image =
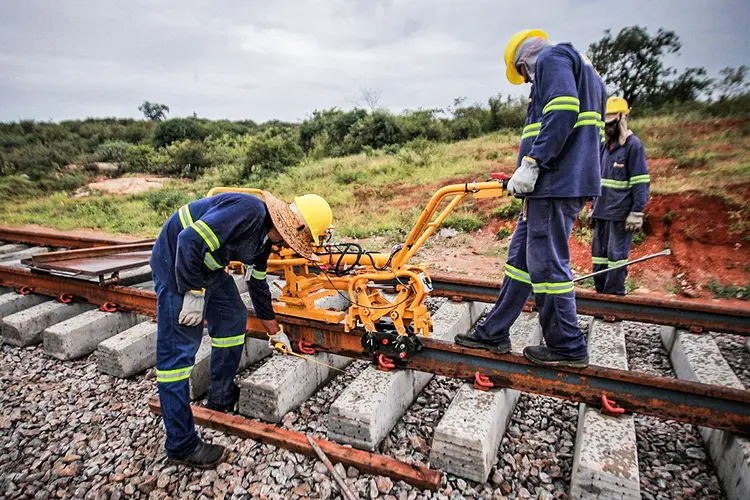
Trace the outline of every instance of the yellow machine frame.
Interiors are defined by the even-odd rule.
[[[292,250],[284,249],[273,254],[268,262],[268,272],[282,274],[285,284],[281,289],[282,293],[274,307],[277,312],[299,317],[334,323],[344,323],[347,332],[361,323],[368,331],[375,331],[377,322],[386,318],[391,320],[395,329],[402,335],[406,335],[408,326],[418,335],[428,336],[432,326],[431,316],[424,302],[431,289],[431,282],[424,266],[408,264],[414,255],[467,195],[477,198],[501,197],[504,192],[501,182],[495,180],[445,186],[433,195],[400,249],[391,255],[387,254],[320,254],[320,262],[313,263],[296,255]],[[351,304],[346,312],[315,307],[315,301],[338,293],[345,296]],[[217,187],[210,190],[206,196],[227,192],[240,192],[262,197],[261,189]],[[347,276],[338,276],[326,270],[335,263],[355,266]],[[382,291],[384,284],[391,284],[395,281],[396,296],[391,301]],[[319,274],[309,272],[312,264],[319,268]],[[447,201],[447,205],[439,211],[440,206]],[[319,250],[325,251],[325,243]]]

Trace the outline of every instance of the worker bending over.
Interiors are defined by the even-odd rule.
[[[627,127],[628,104],[625,99],[618,97],[610,97],[607,103],[605,126],[606,141],[601,154],[601,176],[602,190],[601,195],[594,202],[591,220],[595,232],[592,246],[593,270],[598,271],[627,262],[633,233],[643,227],[645,205],[648,201],[650,177],[647,168],[645,151],[642,142]],[[628,271],[626,266],[612,271],[598,275],[593,277],[597,292],[609,294],[626,295],[625,283]]]
[[[574,222],[586,199],[600,194],[600,146],[606,95],[605,86],[588,59],[568,43],[552,44],[542,30],[525,30],[514,35],[505,49],[506,75],[512,84],[532,83],[526,121],[521,140],[517,169],[508,184],[508,192],[525,197],[523,210],[510,244],[503,283],[495,306],[472,334],[458,335],[455,342],[463,346],[484,348],[496,353],[507,353],[511,349],[509,331],[533,291],[546,346],[526,347],[523,354],[531,361],[539,364],[586,367],[589,360],[584,336],[578,325],[568,243]]]
[[[204,317],[211,340],[210,380],[207,408],[222,411],[233,409],[239,397],[239,389],[234,382],[245,341],[247,310],[233,279],[224,271],[230,261],[240,261],[248,266],[247,282],[256,317],[260,319],[269,336],[269,344],[281,343],[290,350],[289,340],[275,319],[270,291],[266,279],[267,261],[273,246],[287,246],[303,257],[314,260],[313,247],[332,222],[331,209],[323,198],[312,194],[296,197],[294,203],[288,204],[263,191],[263,199],[245,193],[225,193],[198,200],[182,207],[169,218],[156,241],[150,261],[157,295],[157,382],[166,434],[165,452],[171,461],[203,468],[212,467],[224,459],[226,451],[224,447],[203,442],[197,435],[190,407],[189,379],[203,334]]]

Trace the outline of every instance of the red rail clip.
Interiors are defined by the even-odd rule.
[[[113,313],[114,312],[116,312],[118,307],[117,304],[110,302],[105,302],[100,308],[101,311]]]
[[[387,357],[382,354],[380,354],[377,359],[378,359],[378,364],[377,368],[383,371],[388,371],[391,369],[395,368],[395,365],[391,359]]]
[[[69,294],[60,294],[58,298],[59,301],[64,304],[69,304],[73,301],[73,296]]]
[[[463,302],[463,297],[456,295],[455,295],[451,297],[451,301],[454,302],[458,303]]]
[[[26,286],[23,286],[18,289],[18,293],[25,296],[25,295],[29,295],[34,289],[30,287]]]
[[[494,383],[490,381],[488,377],[482,375],[477,371],[474,376],[474,383],[473,387],[478,390],[487,391],[491,388],[494,387]]]
[[[616,416],[625,413],[625,409],[617,406],[616,402],[607,398],[606,394],[602,394],[602,403],[603,407],[601,412],[607,415]]]
[[[302,340],[303,341],[299,341],[298,346],[298,350],[302,353],[308,355],[316,354],[314,353],[316,352],[314,348],[312,348],[312,344],[311,342]]]
[[[612,323],[616,321],[616,317],[613,315],[604,315],[603,317],[603,321]]]

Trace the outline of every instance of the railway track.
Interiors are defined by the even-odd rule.
[[[487,307],[475,300],[489,300],[494,285],[435,276],[437,295],[464,297],[464,302],[444,301],[434,314],[445,323],[436,322],[436,336],[426,342],[426,352],[410,361],[409,370],[378,371],[361,361],[350,361],[363,356],[356,335],[346,335],[332,327],[294,318],[282,318],[298,340],[310,341],[327,363],[342,367],[348,374],[337,376],[303,360],[269,356],[263,342],[248,340],[241,376],[243,396],[239,411],[257,418],[285,423],[288,428],[327,435],[330,439],[363,448],[380,449],[403,460],[428,461],[449,472],[441,490],[525,496],[551,498],[558,494],[579,497],[592,488],[657,498],[638,480],[639,464],[642,438],[630,412],[636,412],[640,421],[654,422],[650,415],[716,429],[703,438],[708,456],[720,435],[727,449],[743,450],[748,441],[727,431],[748,433],[750,396],[733,374],[711,336],[693,334],[683,328],[704,332],[719,331],[747,336],[748,313],[739,309],[697,308],[683,302],[632,304],[619,314],[614,301],[602,301],[584,295],[594,316],[645,321],[664,326],[657,336],[674,366],[675,379],[662,371],[659,378],[628,370],[631,347],[625,339],[626,328],[648,329],[647,325],[586,319],[595,367],[583,371],[542,369],[527,364],[519,355],[497,356],[459,348],[450,342],[451,335],[471,328]],[[0,255],[0,286],[7,286],[0,310],[16,296],[18,310],[1,318],[4,326],[18,319],[19,313],[46,315],[43,323],[28,321],[19,327],[39,331],[24,338],[44,342],[44,351],[31,347],[24,354],[62,359],[90,359],[100,372],[138,379],[153,363],[148,347],[155,337],[154,325],[138,314],[153,315],[155,303],[146,268],[124,276],[133,286],[101,287],[95,282],[37,274],[7,262],[31,247]],[[539,434],[528,426],[526,415],[539,413],[535,406],[559,409],[569,420],[553,426],[541,439],[576,442],[564,455],[567,465],[554,463],[530,468],[525,478],[523,464],[507,464],[509,451],[523,449],[526,436]],[[727,498],[741,498],[749,478],[735,475],[749,459],[746,454],[743,463],[722,464],[720,456],[713,460]],[[633,450],[630,460],[613,458],[615,468],[628,473],[618,477],[618,486],[607,483],[606,471],[594,471],[588,461],[598,453],[624,457]],[[490,458],[456,428],[467,408],[480,424],[467,426],[496,449]],[[539,341],[531,312],[514,327],[514,349]],[[207,350],[203,348],[196,366],[203,366],[203,378],[194,372],[193,396],[200,397],[207,387]],[[487,393],[456,379],[474,379],[477,372],[496,386]],[[609,428],[619,428],[622,447],[599,442]],[[57,235],[55,247],[89,248],[97,241],[67,241]],[[29,236],[16,236],[0,231],[0,240],[13,246],[22,238],[34,243]],[[627,410],[620,418],[600,416],[602,405],[615,414]],[[116,303],[117,312],[97,311],[94,306]],[[250,335],[263,338],[255,322],[249,320]],[[74,299],[70,306],[40,296]],[[612,355],[611,345],[622,345],[621,356]],[[10,474],[0,456],[0,474]],[[22,296],[13,291],[22,287],[31,294]],[[556,419],[555,410],[539,421]],[[69,307],[83,308],[71,315]],[[685,310],[699,313],[686,318]],[[305,477],[298,478],[301,492]],[[419,439],[408,439],[413,430]],[[101,489],[109,484],[103,476]],[[434,409],[432,400],[442,400]],[[0,411],[7,412],[0,399]]]

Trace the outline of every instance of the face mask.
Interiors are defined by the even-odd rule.
[[[606,137],[610,140],[615,140],[619,137],[620,131],[620,126],[619,128],[620,120],[619,116],[615,121],[605,123],[605,133]]]

